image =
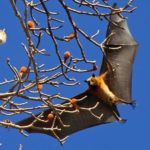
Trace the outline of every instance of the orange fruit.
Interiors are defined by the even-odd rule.
[[[65,41],[68,42],[75,37],[75,33],[70,33],[69,35],[65,37]]]
[[[29,21],[27,22],[28,28],[35,28],[35,25],[33,21]]]
[[[75,37],[75,33],[71,33],[67,36],[71,39]]]
[[[20,68],[20,77],[23,78],[27,72],[28,71],[27,67],[23,66]]]
[[[69,51],[66,51],[64,54],[64,61],[66,61],[70,56],[71,55]]]
[[[38,84],[36,88],[38,90],[36,91],[41,91],[43,87],[43,85],[42,84]]]
[[[53,113],[49,113],[47,116],[48,121],[53,121],[54,117],[54,114]]]
[[[77,103],[77,99],[76,98],[72,98],[70,101],[70,102],[72,105],[76,105]]]
[[[20,68],[20,72],[25,74],[26,72],[27,74],[27,67],[23,66]]]
[[[72,98],[70,101],[71,105],[72,104],[78,114],[80,112],[79,107],[77,104],[77,99],[76,98]]]

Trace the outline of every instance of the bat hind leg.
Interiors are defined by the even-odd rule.
[[[136,106],[136,102],[137,101],[133,100],[130,102],[128,102],[122,99],[118,100],[122,103],[131,105],[131,106],[134,110]]]
[[[120,117],[117,113],[117,111],[116,113],[113,109],[113,114],[116,119],[118,120],[118,122],[122,123],[126,123],[127,120]]]
[[[112,111],[112,112],[114,116],[117,120],[117,121],[121,123],[125,123],[127,120],[120,117],[120,115],[116,107],[116,105],[114,105],[111,107]]]

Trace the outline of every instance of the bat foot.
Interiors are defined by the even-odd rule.
[[[118,100],[122,103],[131,105],[131,106],[134,110],[136,107],[136,101],[132,100],[131,102],[126,102],[126,101],[122,99]]]
[[[123,123],[126,123],[127,120],[125,119],[119,118],[118,122],[119,120],[119,123],[125,124]]]
[[[130,103],[130,104],[133,109],[137,108],[136,107],[136,101],[135,100]]]

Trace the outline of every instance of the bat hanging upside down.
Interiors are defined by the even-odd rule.
[[[88,88],[87,93],[92,94],[100,99],[100,101],[102,101],[107,105],[109,106],[112,111],[114,116],[117,120],[121,122],[125,122],[126,120],[119,117],[119,114],[117,110],[116,109],[115,105],[119,103],[129,104],[134,108],[136,104],[135,101],[131,101],[129,102],[120,98],[113,93],[109,88],[110,87],[106,84],[105,79],[106,75],[107,77],[108,71],[105,72],[100,75],[96,77],[94,74],[86,80],[84,81],[88,83],[89,86],[89,90]]]

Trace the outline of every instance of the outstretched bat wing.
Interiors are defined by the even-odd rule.
[[[92,95],[88,94],[88,96],[86,92],[83,93],[74,97],[76,99],[81,99],[84,97],[85,97],[83,100],[78,102],[77,105],[79,108],[79,112],[72,112],[76,109],[73,107],[66,107],[64,112],[60,114],[59,118],[60,117],[64,125],[70,125],[68,126],[63,126],[58,119],[54,120],[51,122],[46,122],[36,121],[32,127],[24,129],[28,132],[31,133],[40,133],[47,134],[56,138],[60,141],[60,139],[63,139],[69,135],[73,133],[96,125],[103,124],[111,122],[116,121],[116,118],[112,115],[112,111],[110,110],[108,106],[99,101],[100,100],[96,97]],[[17,123],[18,125],[25,126],[30,124],[36,119],[33,117],[31,117]],[[47,120],[47,117],[50,112],[51,114],[51,110],[46,110],[43,114],[41,118],[43,120]],[[45,129],[52,128],[53,125],[53,128],[59,127],[57,128],[62,130],[54,130],[54,132]],[[60,110],[62,110],[65,108],[63,107],[59,107]],[[62,104],[64,106],[68,103],[66,102]],[[116,107],[116,111],[119,113]]]
[[[111,15],[110,20],[109,26],[107,32],[107,37],[109,36],[108,40],[105,43],[105,47],[106,59],[104,56],[102,64],[101,71],[102,72],[106,72],[104,71],[111,70],[108,75],[106,79],[106,81],[111,91],[118,97],[125,100],[127,102],[131,102],[131,98],[132,78],[132,67],[137,49],[138,45],[132,36],[130,32],[127,24],[127,20],[116,14],[115,15]],[[111,67],[107,64],[108,61],[111,65]],[[107,61],[106,60],[107,57]]]

